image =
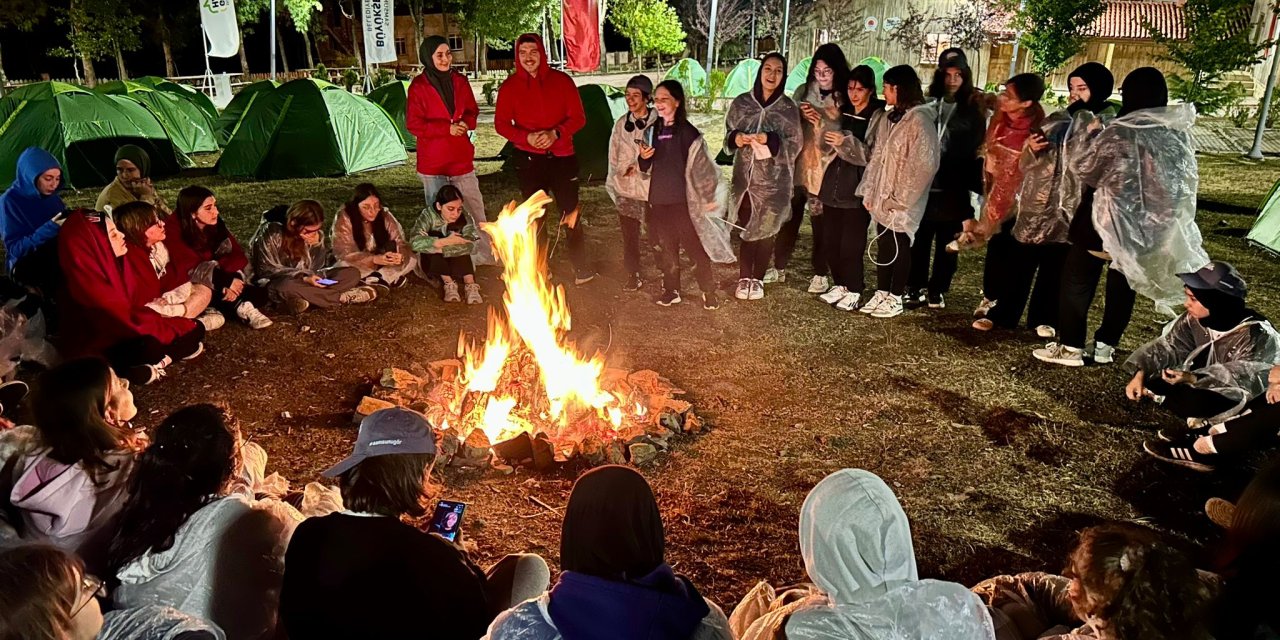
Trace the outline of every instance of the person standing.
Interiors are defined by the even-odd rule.
[[[734,297],[741,300],[757,300],[763,298],[766,271],[774,255],[775,239],[788,216],[795,214],[789,209],[796,155],[800,155],[805,135],[801,130],[800,111],[792,100],[785,95],[786,59],[779,53],[770,53],[764,57],[752,91],[735,98],[727,112],[725,149],[734,152],[731,211],[736,212],[736,225],[742,230],[739,260],[740,276]]]
[[[63,183],[61,165],[50,153],[38,147],[29,147],[22,152],[18,159],[15,179],[11,186],[0,195],[0,234],[5,248],[7,272],[19,284],[37,289],[46,297],[53,297],[61,282],[57,240],[62,214],[67,208],[59,193]]]
[[[498,133],[512,143],[522,197],[527,198],[539,190],[551,193],[561,211],[560,226],[564,227],[570,259],[575,271],[575,285],[589,283],[596,276],[589,264],[579,212],[579,169],[572,138],[586,123],[585,112],[575,84],[567,74],[550,68],[541,37],[530,32],[518,37],[516,43],[517,70],[499,87],[496,106],[495,126]]]
[[[426,38],[419,47],[419,55],[424,71],[409,84],[406,109],[406,127],[417,139],[417,171],[423,184],[426,202],[429,207],[442,186],[452,184],[462,192],[468,209],[479,223],[486,221],[483,198],[474,167],[475,150],[471,137],[477,123],[478,107],[470,85],[462,75],[452,70],[453,54],[447,41],[443,36],[434,35]],[[486,236],[481,239],[474,257],[477,264],[486,265],[496,264]]]
[[[629,80],[626,87],[625,98],[628,110],[615,124],[610,138],[608,174],[606,180],[606,190],[617,208],[623,240],[623,261],[625,272],[624,291],[637,291],[644,285],[641,276],[641,229],[648,216],[649,175],[639,169],[639,147],[644,141],[645,132],[657,121],[657,112],[649,107],[654,83],[645,75],[636,75]]]

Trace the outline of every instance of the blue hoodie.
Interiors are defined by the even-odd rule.
[[[664,563],[647,576],[631,582],[620,582],[569,571],[563,572],[550,593],[548,611],[559,634],[566,640],[688,640],[698,629],[702,621],[710,612],[710,607],[688,580],[677,575]]]
[[[65,210],[66,206],[57,191],[47,196],[40,195],[36,187],[36,181],[39,176],[50,169],[61,167],[57,159],[48,152],[38,147],[29,147],[19,156],[15,180],[9,189],[0,195],[0,233],[5,247],[7,268],[11,273],[16,262],[45,243],[56,239],[60,226],[52,221],[54,217]]]

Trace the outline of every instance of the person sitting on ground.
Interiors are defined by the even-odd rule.
[[[190,269],[191,281],[205,283],[212,291],[212,306],[225,314],[237,316],[255,330],[270,327],[274,323],[259,310],[270,301],[266,289],[246,283],[246,273],[249,263],[245,251],[221,219],[214,194],[205,187],[194,185],[186,187],[179,192],[174,213],[164,220],[165,232],[165,244],[174,262],[192,265]]]
[[[1188,559],[1149,530],[1131,525],[1107,525],[1085,529],[1069,559],[1065,576],[1038,573],[998,576],[976,585],[973,589],[987,604],[995,621],[997,640],[1051,639],[1056,640],[1143,640],[1151,638],[1210,639],[1203,622],[1210,594]]]
[[[730,620],[739,640],[766,640],[775,638],[839,640],[880,640],[914,638],[945,638],[949,640],[990,640],[994,637],[991,618],[978,598],[962,586],[951,582],[919,579],[908,519],[892,490],[876,474],[860,469],[844,469],[827,476],[815,486],[803,503],[800,516],[799,540],[806,571],[814,584],[777,595],[767,583],[759,583],[736,608]]]
[[[204,325],[184,317],[166,317],[144,305],[135,303],[137,291],[147,273],[136,269],[134,263],[125,259],[128,251],[127,241],[111,219],[94,212],[78,211],[69,215],[59,235],[59,257],[66,280],[62,307],[67,315],[81,320],[64,327],[60,349],[63,357],[72,358],[87,355],[102,355],[118,373],[141,385],[159,380],[175,360],[191,360],[203,353]]]
[[[15,179],[11,186],[0,195],[0,232],[6,255],[6,265],[11,278],[20,284],[39,290],[43,295],[52,297],[61,282],[56,242],[63,213],[67,207],[58,193],[63,185],[61,165],[49,152],[37,147],[28,147],[18,158]]]
[[[385,291],[408,284],[408,275],[415,270],[417,262],[400,223],[384,205],[381,195],[373,184],[363,183],[356,186],[354,193],[335,217],[332,232],[333,251],[340,265],[358,268],[363,283]]]
[[[284,553],[293,530],[302,517],[297,511],[277,499],[254,500],[253,486],[262,476],[266,456],[255,443],[242,443],[237,422],[226,408],[210,404],[196,404],[174,411],[156,429],[153,442],[138,459],[128,499],[122,510],[119,531],[110,548],[110,566],[118,584],[111,597],[117,607],[130,608],[146,605],[165,605],[217,624],[232,639],[277,638],[277,601],[283,569]],[[259,461],[257,468],[244,463],[250,459]]]
[[[1269,369],[1267,391],[1249,401],[1241,411],[1224,419],[1198,420],[1199,426],[1186,431],[1162,430],[1159,435],[1170,444],[1152,442],[1146,449],[1150,452],[1159,452],[1156,457],[1200,471],[1213,471],[1222,460],[1238,459],[1250,453],[1275,444],[1280,433],[1280,365]]]
[[[534,555],[509,555],[486,574],[473,564],[461,547],[401,521],[405,517],[420,517],[427,513],[427,499],[437,492],[430,479],[437,449],[431,425],[423,415],[404,408],[378,410],[362,420],[353,454],[325,472],[325,477],[338,478],[346,511],[309,519],[298,526],[287,551],[279,614],[291,640],[326,638],[406,638],[426,635],[444,640],[479,638],[496,612],[546,589],[550,573],[544,560]]]
[[[153,205],[139,201],[122,204],[113,211],[112,217],[128,244],[128,252],[124,259],[140,277],[134,293],[136,303],[145,305],[163,316],[196,319],[209,331],[218,329],[226,322],[219,310],[209,308],[213,293],[209,286],[192,282],[189,272],[192,265],[172,260],[165,242],[166,238],[165,226]]]
[[[120,147],[115,154],[116,178],[101,191],[94,206],[95,210],[102,212],[109,212],[122,205],[130,202],[141,201],[154,205],[163,217],[168,215],[170,210],[164,200],[156,191],[150,177],[151,163],[149,154],[138,145],[127,144]]]
[[[1225,419],[1238,414],[1251,400],[1267,393],[1269,371],[1280,358],[1280,337],[1266,318],[1246,306],[1247,285],[1232,265],[1216,260],[1195,273],[1180,274],[1186,289],[1186,312],[1167,325],[1160,336],[1136,350],[1125,364],[1135,372],[1124,393],[1134,403],[1149,397],[1177,416],[1186,419],[1189,431],[1164,430],[1161,435],[1167,442],[1148,441],[1143,447],[1156,458],[1202,470],[1211,468],[1217,450],[1209,432],[1213,425],[1221,425]]]
[[[467,304],[482,304],[483,300],[479,286],[475,279],[472,257],[479,234],[470,213],[465,210],[463,195],[459,188],[451,184],[447,184],[436,193],[434,204],[423,209],[415,225],[411,242],[412,249],[418,253],[428,275],[440,278],[443,283],[443,296],[446,303],[458,302],[462,300],[458,290],[458,281],[463,281]]]
[[[0,461],[0,541],[24,540],[49,543],[78,554],[94,572],[105,569],[107,547],[117,530],[118,517],[138,453],[145,443],[145,436],[133,432],[128,423],[138,414],[128,382],[116,376],[106,362],[95,357],[67,361],[41,374],[29,403],[35,425],[20,427],[4,432],[4,456]]]
[[[281,206],[264,213],[263,220],[252,241],[253,271],[256,283],[269,289],[272,299],[283,304],[294,314],[299,314],[311,307],[329,308],[343,304],[357,304],[370,302],[378,298],[376,289],[360,283],[360,271],[354,267],[331,266],[332,254],[325,246],[323,233],[324,209],[316,200],[301,200],[286,208]]]
[[[87,572],[81,560],[72,554],[49,545],[25,545],[0,551],[0,610],[7,612],[0,620],[0,640],[137,640],[159,638],[181,640],[223,640],[224,634],[215,626],[167,607],[152,606],[104,613],[98,600],[106,595],[103,581]]]
[[[1212,625],[1215,638],[1275,638],[1280,636],[1280,612],[1273,605],[1280,593],[1275,577],[1280,569],[1280,497],[1280,464],[1272,463],[1263,468],[1248,485],[1235,505],[1214,498],[1225,506],[1227,531],[1225,542],[1216,550],[1213,568],[1221,582],[1221,588],[1213,608]]]
[[[732,638],[725,614],[712,602],[703,598],[688,579],[675,573],[665,559],[665,535],[659,509],[648,482],[633,468],[609,464],[584,473],[575,484],[566,509],[561,538],[561,574],[557,583],[548,591],[499,615],[489,628],[486,640],[606,639],[727,640]]]

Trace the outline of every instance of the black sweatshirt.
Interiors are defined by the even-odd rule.
[[[654,125],[653,144],[656,153],[648,160],[641,158],[638,163],[641,170],[650,173],[649,203],[656,205],[673,205],[687,202],[687,188],[686,171],[690,147],[701,139],[701,133],[693,125],[686,121],[668,125],[660,120]]]
[[[281,619],[291,640],[319,638],[420,638],[474,640],[484,635],[492,618],[486,596],[484,573],[453,545],[390,517],[362,516],[339,513],[308,519],[297,526],[287,550],[280,608]]]

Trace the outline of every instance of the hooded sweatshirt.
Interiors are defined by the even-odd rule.
[[[427,54],[423,58],[424,72],[412,80],[408,90],[406,110],[406,127],[417,139],[417,170],[419,174],[455,177],[474,172],[475,149],[468,135],[455,136],[450,133],[452,123],[463,122],[471,131],[477,127],[478,107],[469,82],[455,71],[438,71],[433,64],[429,55],[444,41],[437,36],[424,41],[422,49]]]
[[[11,272],[18,261],[42,245],[55,239],[60,228],[52,219],[65,210],[66,206],[57,191],[47,196],[41,195],[36,186],[36,179],[48,170],[61,167],[57,160],[49,152],[37,147],[28,147],[18,158],[16,176],[10,188],[0,195],[0,235],[3,239],[7,267]]]
[[[908,521],[896,497],[882,479],[867,471],[848,468],[829,475],[810,492],[802,507],[799,533],[801,550],[808,575],[825,595],[794,612],[786,626],[787,640],[869,640],[919,638],[944,638],[948,640],[990,640],[994,638],[993,622],[979,598],[964,587],[954,583],[918,578]]]
[[[520,44],[531,42],[536,44],[541,60],[536,77],[529,74],[517,61],[515,72],[503,82],[498,91],[495,118],[495,129],[519,150],[535,155],[565,157],[574,156],[573,136],[586,125],[585,112],[575,83],[567,74],[550,68],[542,39],[537,34],[524,34],[517,39],[517,53]],[[528,143],[529,133],[552,129],[558,136],[549,149],[537,149]]]

